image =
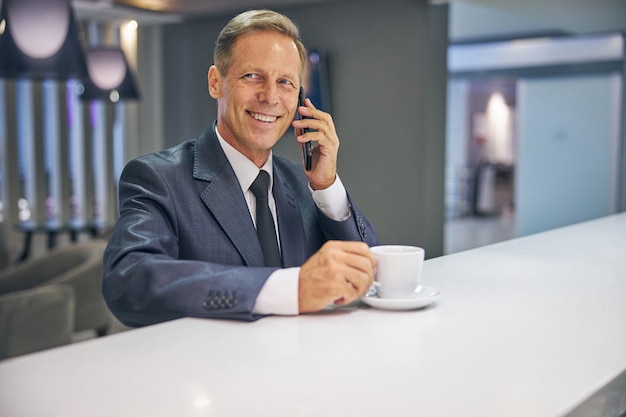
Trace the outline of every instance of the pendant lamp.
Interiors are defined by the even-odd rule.
[[[7,78],[50,79],[58,79],[81,78],[87,76],[87,68],[84,51],[84,38],[77,25],[70,5],[69,0],[3,0],[0,12],[0,77]]]
[[[135,99],[139,98],[138,90],[136,87],[133,75],[125,56],[121,48],[111,47],[100,47],[87,50],[87,64],[89,76],[84,79],[82,91],[79,91],[80,98],[86,100],[108,100],[112,102],[116,102],[120,100]]]

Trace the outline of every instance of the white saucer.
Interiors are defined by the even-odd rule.
[[[419,286],[412,297],[399,299],[385,298],[379,298],[375,291],[371,290],[365,296],[361,297],[361,300],[368,305],[375,308],[387,310],[411,310],[423,308],[433,303],[439,298],[440,294],[435,288],[423,286]]]

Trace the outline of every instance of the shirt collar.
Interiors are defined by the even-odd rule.
[[[217,127],[215,127],[215,132],[221,146],[228,160],[234,171],[242,190],[245,193],[249,188],[258,175],[260,169],[244,155],[225,141],[218,131]],[[272,151],[270,151],[270,155],[267,161],[261,168],[269,173],[270,177],[270,184],[269,189],[271,193],[273,186],[273,176]]]

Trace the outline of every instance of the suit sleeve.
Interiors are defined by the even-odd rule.
[[[312,192],[307,179],[300,165],[281,159],[275,159],[275,169],[279,166],[281,174],[292,187],[297,199],[300,203],[301,214],[312,223],[313,221],[318,225],[321,232],[319,245],[316,250],[326,241],[331,240],[362,241],[366,243],[370,246],[378,245],[379,241],[374,228],[355,203],[347,189],[342,186],[346,191],[350,213],[350,215],[346,220],[340,221],[335,220],[327,216],[317,205],[311,195]],[[309,209],[315,213],[315,215],[310,215]],[[305,205],[305,201],[310,201],[310,204]]]
[[[370,246],[378,245],[379,243],[376,233],[373,227],[348,194],[348,199],[350,207],[350,217],[344,221],[336,221],[328,217],[317,207],[321,229],[324,235],[327,240],[343,240],[362,241],[366,243]]]
[[[103,293],[110,309],[121,322],[129,326],[141,326],[183,317],[209,317],[245,320],[253,320],[263,317],[252,313],[256,297],[274,268],[254,267],[237,264],[239,260],[234,257],[231,264],[197,259],[181,251],[180,239],[202,239],[202,236],[181,236],[179,215],[193,216],[175,187],[182,182],[181,175],[169,171],[154,158],[148,162],[143,159],[131,161],[125,168],[120,181],[120,215],[104,255]]]

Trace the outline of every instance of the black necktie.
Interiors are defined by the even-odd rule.
[[[268,204],[268,190],[270,177],[266,171],[262,170],[249,188],[256,197],[256,225],[258,237],[262,248],[265,260],[266,266],[281,267],[281,257],[278,245],[273,217]]]

